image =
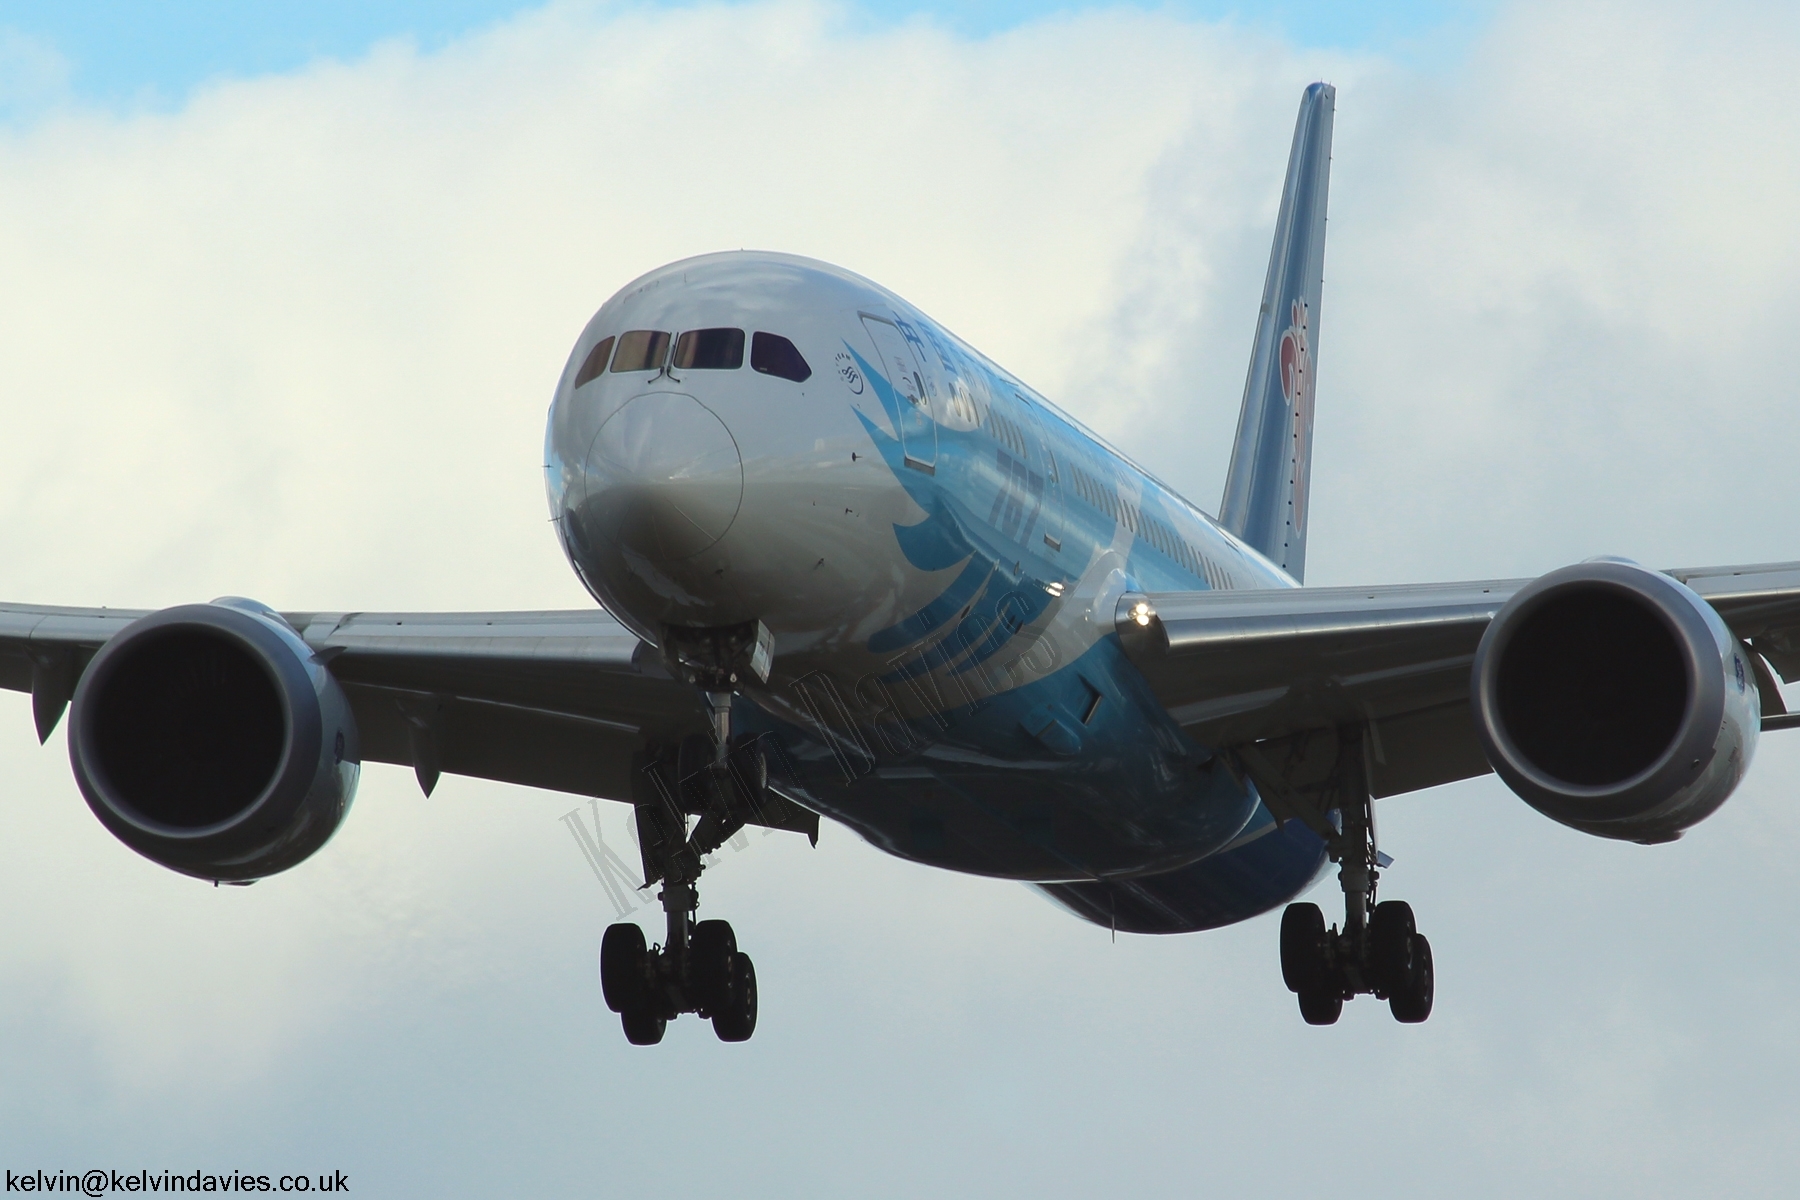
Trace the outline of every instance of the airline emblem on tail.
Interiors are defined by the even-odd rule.
[[[1303,300],[1296,300],[1291,304],[1290,325],[1281,336],[1279,348],[1279,371],[1282,393],[1292,413],[1292,430],[1291,465],[1293,472],[1293,509],[1296,531],[1303,531],[1307,507],[1305,501],[1308,476],[1305,459],[1309,452],[1309,434],[1313,405],[1313,375],[1308,338],[1307,306]]]

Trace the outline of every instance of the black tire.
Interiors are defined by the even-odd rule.
[[[709,920],[696,923],[689,941],[689,981],[694,991],[693,999],[698,1009],[707,1016],[726,1010],[730,1005],[735,960],[738,955],[734,932],[729,923],[723,920]]]
[[[757,1020],[758,1000],[754,967],[750,957],[740,952],[734,956],[732,974],[730,1004],[712,1017],[715,1033],[722,1042],[740,1042],[748,1040],[754,1032]]]
[[[666,1030],[667,1021],[662,1015],[653,1012],[646,1006],[626,1010],[621,1015],[622,1024],[627,1041],[634,1045],[654,1045],[662,1040]]]
[[[1283,915],[1280,934],[1280,956],[1284,982],[1290,991],[1301,994],[1319,990],[1323,987],[1329,968],[1327,945],[1328,936],[1323,914],[1317,905],[1302,902],[1288,905]]]
[[[1412,940],[1412,967],[1407,987],[1390,998],[1390,1010],[1395,1019],[1403,1023],[1423,1023],[1429,1016],[1433,1007],[1435,987],[1434,968],[1430,944],[1423,934],[1415,934]]]
[[[1329,986],[1322,987],[1300,992],[1298,996],[1300,1010],[1304,1021],[1310,1025],[1331,1025],[1337,1022],[1342,1012],[1343,1000],[1341,992]]]
[[[642,929],[634,923],[621,923],[609,926],[603,938],[600,954],[600,979],[606,1003],[613,1012],[623,1013],[644,1005],[646,997],[644,967],[647,951]]]
[[[1382,994],[1390,997],[1401,994],[1409,987],[1413,972],[1414,940],[1416,936],[1416,926],[1412,910],[1405,901],[1387,901],[1377,905],[1371,915],[1369,927],[1370,960],[1376,986]]]

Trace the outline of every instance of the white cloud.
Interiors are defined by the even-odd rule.
[[[1427,75],[1138,11],[1087,12],[971,43],[922,23],[870,33],[828,8],[789,4],[668,11],[555,7],[427,55],[396,42],[357,62],[208,87],[175,114],[114,117],[66,107],[0,135],[0,554],[12,598],[151,606],[238,592],[288,607],[517,607],[584,603],[545,526],[537,459],[548,395],[576,332],[617,285],[664,260],[728,246],[778,247],[837,261],[895,287],[1210,507],[1221,480],[1298,90],[1322,74],[1341,87],[1323,335],[1312,578],[1321,582],[1525,573],[1605,550],[1662,563],[1792,557],[1791,409],[1800,150],[1783,78],[1800,36],[1785,9],[1520,6],[1504,10],[1464,61]],[[427,803],[403,772],[372,767],[350,824],[316,862],[245,891],[215,893],[135,860],[83,811],[59,747],[35,748],[21,697],[0,740],[9,786],[0,810],[0,1148],[15,1169],[91,1156],[161,1163],[222,1154],[260,1171],[347,1165],[372,1188],[452,1194],[642,1188],[676,1155],[746,1191],[878,1193],[1322,1188],[1363,1160],[1343,1189],[1414,1193],[1775,1192],[1792,1173],[1793,1069],[1789,787],[1800,753],[1771,737],[1742,796],[1677,847],[1616,847],[1547,825],[1488,779],[1384,808],[1392,892],[1413,900],[1438,949],[1441,1011],[1422,1029],[1401,1029],[1365,1000],[1333,1031],[1302,1027],[1277,979],[1270,921],[1188,939],[1108,941],[1020,888],[911,868],[828,828],[820,849],[772,837],[708,877],[706,895],[757,956],[766,1012],[756,1040],[732,1049],[686,1020],[651,1054],[625,1047],[592,982],[592,949],[611,910],[558,819],[571,800],[452,779]],[[669,1146],[669,1112],[691,1113],[687,1144]]]

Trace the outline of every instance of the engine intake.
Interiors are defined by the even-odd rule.
[[[1710,605],[1675,579],[1622,560],[1595,560],[1551,572],[1522,589],[1504,606],[1485,632],[1474,661],[1473,690],[1477,730],[1491,765],[1514,791],[1545,815],[1584,832],[1647,843],[1670,840],[1717,809],[1740,781],[1753,753],[1760,724],[1760,701],[1745,650]]]
[[[316,851],[335,831],[352,802],[359,772],[357,731],[347,698],[331,674],[279,615],[253,602],[231,599],[168,609],[138,620],[104,646],[85,671],[71,703],[69,747],[76,780],[90,807],[108,829],[138,853],[178,872],[221,882],[248,882],[292,867]]]

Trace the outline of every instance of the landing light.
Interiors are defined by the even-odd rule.
[[[1047,583],[1045,586],[1047,593],[1054,597],[1059,597],[1063,595],[1064,591],[1064,585],[1061,581]]]
[[[1154,614],[1148,601],[1139,601],[1133,607],[1131,611],[1132,620],[1141,627],[1148,627]]]

